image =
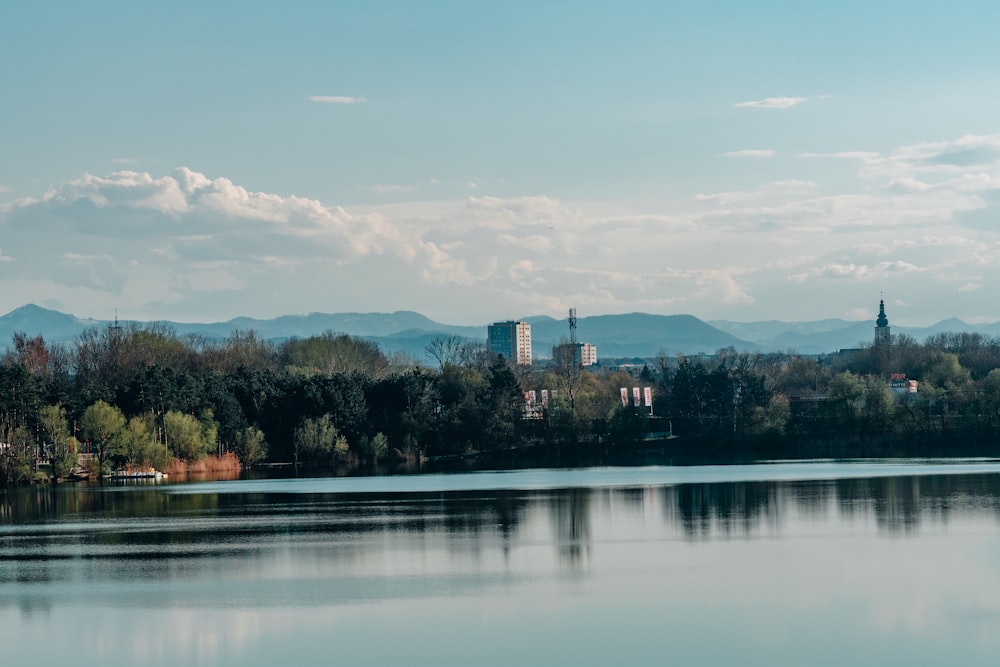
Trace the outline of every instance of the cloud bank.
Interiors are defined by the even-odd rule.
[[[882,152],[852,150],[789,160],[807,166],[825,158],[855,163],[852,187],[832,189],[819,177],[764,180],[749,188],[696,194],[686,199],[638,206],[606,201],[571,202],[544,195],[501,197],[480,192],[461,200],[397,201],[418,194],[403,186],[373,186],[373,204],[347,208],[301,196],[253,191],[229,180],[182,167],[164,175],[125,170],[102,176],[86,174],[33,199],[22,199],[0,207],[0,307],[4,312],[31,301],[87,316],[105,317],[116,308],[129,318],[201,320],[305,312],[419,310],[444,321],[473,324],[539,313],[561,316],[569,306],[588,314],[639,311],[694,314],[707,319],[814,319],[843,316],[876,302],[880,291],[910,304],[910,319],[1000,319],[1000,310],[983,287],[1000,281],[1000,135],[970,135],[951,140],[917,143]],[[379,193],[392,193],[396,202],[384,203]]]

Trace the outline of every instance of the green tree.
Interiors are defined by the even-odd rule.
[[[225,341],[217,345],[206,345],[200,360],[203,368],[211,372],[218,373],[234,374],[242,369],[274,371],[278,369],[277,353],[273,345],[263,340],[252,330],[236,330]]]
[[[479,443],[481,448],[508,448],[516,444],[521,430],[525,402],[521,387],[509,364],[499,355],[490,366],[484,383],[480,385],[477,399],[484,442]]]
[[[376,463],[385,458],[388,451],[388,439],[383,433],[379,432],[371,439],[366,437],[361,440],[360,449],[363,458],[367,461],[372,463]]]
[[[929,384],[936,388],[955,393],[966,391],[970,389],[972,380],[970,372],[962,366],[957,355],[953,353],[934,350],[927,357],[921,367],[916,370],[922,384]]]
[[[434,452],[440,454],[460,453],[474,450],[479,446],[483,427],[481,414],[477,398],[481,392],[487,392],[484,386],[486,382],[481,372],[477,369],[461,367],[446,363],[440,375],[438,384],[440,407],[438,412],[439,420],[439,436]]]
[[[0,427],[11,428],[22,426],[29,427],[29,419],[34,416],[39,407],[40,401],[40,384],[38,378],[32,375],[24,365],[19,362],[13,365],[0,364]]]
[[[163,416],[163,436],[166,441],[171,453],[178,458],[187,461],[196,461],[205,457],[211,449],[211,443],[206,443],[202,430],[201,423],[196,416],[174,410],[168,410]]]
[[[164,446],[156,441],[155,433],[157,429],[156,418],[152,413],[146,413],[141,416],[132,417],[128,422],[123,438],[123,445],[122,450],[128,464],[135,469],[148,467],[161,468],[169,464],[169,455]]]
[[[789,404],[784,398],[773,393],[767,404],[757,409],[755,417],[759,432],[771,436],[776,436],[784,433],[791,418]]]
[[[860,415],[862,433],[869,436],[890,433],[894,427],[894,414],[896,403],[895,398],[886,383],[879,378],[873,378],[864,384],[862,406]]]
[[[243,466],[248,468],[264,460],[267,455],[267,445],[263,431],[255,426],[248,426],[236,432],[233,444],[233,450]]]
[[[349,452],[347,440],[338,430],[329,414],[325,414],[320,417],[303,419],[299,427],[295,430],[294,439],[295,457],[296,463],[300,462],[316,465],[329,465],[345,460]]]
[[[214,412],[210,409],[204,409],[199,420],[203,444],[206,454],[215,453],[220,456],[223,454],[218,436],[218,425],[214,418]]]
[[[74,445],[76,441],[71,438],[68,427],[67,414],[64,407],[58,404],[45,406],[39,410],[38,419],[39,426],[46,441],[52,445],[52,477],[57,480],[66,477],[77,462],[77,456]]]
[[[34,472],[34,443],[28,430],[22,426],[7,428],[0,432],[0,439],[5,445],[0,451],[0,472],[2,476],[4,486],[14,483],[22,483],[32,480]]]
[[[384,459],[388,452],[389,447],[388,443],[388,439],[383,433],[379,432],[373,437],[371,447],[371,454],[373,459],[376,463]]]
[[[100,400],[87,407],[81,417],[80,428],[83,435],[93,446],[97,448],[99,467],[103,471],[108,458],[115,454],[122,441],[126,424],[126,420],[120,409]]]
[[[289,371],[307,376],[318,375],[329,377],[335,374],[357,374],[371,378],[381,378],[387,375],[389,368],[388,360],[377,345],[367,340],[328,331],[319,336],[314,336],[304,339],[291,339],[282,346],[281,355]]]
[[[196,461],[206,456],[212,449],[214,445],[213,441],[208,440],[206,436],[212,433],[210,428],[206,429],[205,424],[192,415],[171,410],[163,414],[163,422],[164,436],[171,451],[176,457],[186,461]]]
[[[834,376],[830,383],[828,393],[828,406],[834,423],[842,430],[857,432],[859,424],[858,420],[864,394],[864,390],[859,378],[852,373],[844,371]]]
[[[981,398],[982,412],[987,423],[987,427],[995,431],[1000,428],[1000,368],[995,368],[986,375],[979,384],[979,391]]]
[[[728,432],[732,433],[732,419],[725,419],[727,406],[731,406],[733,402],[733,388],[728,379],[728,374],[723,367],[714,368],[710,371],[703,362],[692,362],[685,358],[681,358],[670,376],[668,394],[670,401],[666,409],[668,414],[673,416],[675,429],[679,432],[693,436],[720,436],[727,421],[729,426]]]
[[[825,393],[832,377],[830,370],[817,361],[795,356],[790,358],[779,370],[775,379],[775,390],[786,396],[813,396],[820,395]]]
[[[609,422],[608,434],[613,444],[618,445],[633,445],[638,443],[642,438],[646,430],[647,417],[643,409],[632,405],[624,406],[619,402],[613,411]]]

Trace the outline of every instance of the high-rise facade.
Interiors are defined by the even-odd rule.
[[[560,364],[567,365],[571,363],[579,367],[586,367],[591,366],[597,363],[597,349],[595,345],[588,343],[576,342],[578,343],[562,343],[553,347],[552,356],[555,363]]]
[[[507,321],[491,324],[488,328],[488,343],[491,353],[501,355],[513,363],[524,366],[531,365],[532,359],[531,327],[529,323],[518,321]]]

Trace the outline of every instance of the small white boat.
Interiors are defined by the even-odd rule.
[[[157,480],[162,479],[167,475],[157,470],[151,469],[147,471],[137,471],[119,470],[112,473],[111,479],[153,479]]]

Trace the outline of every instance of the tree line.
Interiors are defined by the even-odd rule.
[[[748,449],[763,443],[891,443],[989,442],[1000,433],[1000,341],[977,334],[940,334],[922,344],[899,334],[887,345],[870,345],[838,355],[754,354],[723,350],[707,358],[657,358],[643,366],[637,377],[620,369],[582,368],[572,354],[531,370],[512,366],[479,343],[448,336],[437,337],[426,348],[433,367],[399,355],[388,357],[371,341],[332,332],[275,343],[262,340],[252,331],[237,331],[223,341],[180,335],[161,324],[125,324],[87,329],[72,345],[49,345],[43,338],[17,334],[0,361],[0,476],[5,484],[31,480],[43,459],[55,478],[66,476],[82,451],[90,452],[98,469],[189,464],[211,456],[233,455],[245,466],[267,461],[326,467],[461,456],[469,453],[530,447],[557,450],[584,445],[623,449],[649,442],[649,431],[677,433],[676,448]],[[619,389],[652,386],[653,410],[621,402]],[[896,373],[920,381],[917,394],[892,392],[888,381]],[[545,389],[553,394],[543,410],[526,412],[525,393]]]

